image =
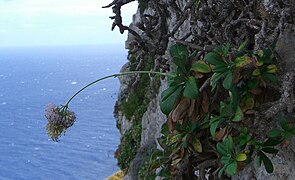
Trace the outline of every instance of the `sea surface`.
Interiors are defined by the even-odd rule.
[[[71,102],[70,109],[76,113],[76,123],[66,132],[65,136],[62,135],[59,142],[53,142],[46,134],[46,120],[44,116],[44,108],[50,102],[60,105],[65,103],[68,98],[83,86],[92,81],[103,76],[119,72],[120,68],[125,62],[127,53],[122,45],[109,46],[88,46],[52,47],[0,48],[0,180],[71,180],[101,180],[119,170],[114,159],[114,153],[119,143],[119,135],[113,115],[113,108],[117,97],[119,86],[118,78],[108,79],[85,90]]]

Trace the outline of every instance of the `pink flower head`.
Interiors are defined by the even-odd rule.
[[[62,132],[65,132],[67,128],[71,127],[74,124],[76,117],[74,112],[69,111],[67,106],[63,106],[59,107],[51,103],[50,103],[46,106],[45,111],[45,117],[47,118],[48,122],[46,127],[48,135],[50,136],[53,141],[58,141],[58,139]]]

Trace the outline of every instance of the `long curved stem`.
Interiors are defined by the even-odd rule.
[[[106,76],[98,79],[88,84],[75,93],[66,103],[66,104],[63,106],[68,107],[68,105],[72,100],[73,99],[81,92],[87,88],[93,85],[94,84],[106,79],[114,77],[115,78],[121,76],[136,74],[155,74],[165,76],[170,76],[172,77],[173,75],[165,73],[150,71],[128,71],[130,72],[126,72],[118,73]]]

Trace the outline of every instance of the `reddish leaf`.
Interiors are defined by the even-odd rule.
[[[209,98],[206,92],[207,91],[203,91],[201,97],[202,95],[202,110],[205,112],[203,113],[207,113],[209,108],[209,104],[210,106],[209,102]]]
[[[172,112],[171,117],[174,123],[175,122],[176,122],[180,120],[183,120],[186,115],[188,114],[188,112],[190,105],[190,99],[188,98],[182,98],[179,103],[176,107]]]

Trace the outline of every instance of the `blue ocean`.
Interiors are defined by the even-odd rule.
[[[119,170],[114,157],[114,153],[119,143],[119,134],[113,114],[113,108],[119,91],[119,80],[114,78],[106,80],[87,89],[74,99],[69,106],[70,110],[75,112],[77,118],[75,124],[66,132],[65,136],[61,136],[59,142],[54,142],[47,136],[46,127],[47,120],[44,116],[44,108],[50,102],[60,105],[65,103],[69,97],[85,85],[94,80],[103,76],[119,72],[121,66],[125,63],[127,53],[122,45],[106,46],[82,46],[60,47],[34,47],[0,48],[0,180],[41,180],[76,180],[101,180]]]

